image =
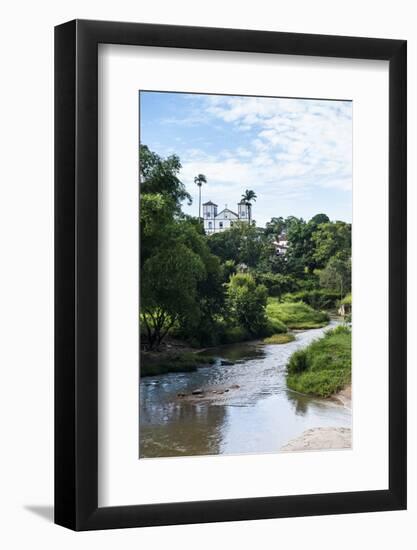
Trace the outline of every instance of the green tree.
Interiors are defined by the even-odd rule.
[[[324,288],[336,291],[340,293],[340,300],[351,290],[351,260],[344,258],[342,254],[331,257],[325,268],[320,273],[320,285]]]
[[[322,224],[318,226],[312,237],[314,245],[314,259],[317,263],[317,267],[324,267],[330,259],[337,254],[341,254],[346,258],[351,257],[351,225],[341,221],[336,221]]]
[[[146,328],[148,349],[157,349],[173,325],[185,318],[192,318],[198,314],[198,305],[197,294],[198,284],[205,276],[204,265],[200,257],[184,244],[178,242],[176,245],[161,249],[145,261],[141,271],[141,318]]]
[[[297,218],[292,216],[286,219],[288,246],[288,248],[285,259],[287,263],[287,271],[300,278],[304,278],[305,268],[311,269],[311,254],[312,250],[311,243],[311,229],[306,222],[301,218]]]
[[[263,231],[256,227],[243,222],[236,222],[231,228],[225,231],[213,234],[208,239],[208,243],[212,253],[216,255],[224,262],[231,259],[236,265],[241,264],[245,264],[249,267],[255,267],[259,262],[262,250],[263,242]]]
[[[189,196],[177,176],[181,163],[176,155],[163,159],[149,150],[144,144],[141,148],[140,226],[141,238],[140,244],[141,266],[140,292],[141,296],[141,320],[146,330],[147,344],[150,349],[156,349],[173,327],[186,327],[186,337],[202,333],[203,321],[209,334],[217,316],[224,306],[224,275],[219,259],[211,253],[200,221],[182,213],[181,202]]]
[[[170,231],[174,222],[174,213],[176,209],[176,205],[171,197],[160,193],[150,193],[148,194],[141,194],[140,199],[140,231],[141,237],[140,244],[141,266],[150,257],[152,253],[160,247],[166,240],[170,238]]]
[[[244,194],[242,196],[242,202],[248,206],[248,212],[249,226],[251,223],[251,214],[252,202],[256,200],[257,196],[255,192],[252,190],[246,190]]]
[[[207,183],[206,175],[202,174],[197,174],[199,175],[194,178],[194,183],[198,186],[199,190],[199,212],[198,217],[200,221],[201,219],[201,190],[203,183]]]
[[[263,285],[256,285],[254,278],[249,274],[240,273],[231,277],[230,281],[227,286],[227,304],[230,317],[237,324],[243,327],[254,336],[261,334],[267,325],[266,307],[267,301],[267,288]]]
[[[285,225],[285,221],[283,217],[274,217],[269,220],[271,221],[266,223],[264,232],[265,236],[273,235],[275,238],[279,236],[286,227]]]
[[[323,213],[322,213],[314,215],[309,222],[309,224],[316,226],[316,227],[321,224],[325,223],[329,223],[330,221],[329,217],[325,214]]]
[[[175,205],[177,212],[180,212],[180,206],[182,201],[187,200],[190,205],[192,200],[184,185],[178,177],[181,167],[180,158],[176,155],[172,155],[164,159],[152,151],[145,145],[140,145],[139,155],[140,177],[140,190],[141,194],[161,194],[172,199]]]

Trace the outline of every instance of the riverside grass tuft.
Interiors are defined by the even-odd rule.
[[[322,397],[328,397],[344,388],[351,380],[351,329],[345,325],[341,325],[326,332],[324,337],[311,343],[308,347],[297,351],[292,355],[287,366],[287,387],[301,393],[310,394]]]
[[[313,308],[303,302],[288,303],[288,302],[280,303],[277,298],[269,297],[266,309],[268,319],[274,322],[277,321],[290,329],[305,330],[316,328],[320,328],[327,325],[329,321],[329,316],[326,312],[314,310]]]
[[[295,340],[295,338],[294,334],[290,333],[283,333],[279,334],[275,334],[271,336],[264,339],[263,342],[265,344],[285,344],[291,342]]]

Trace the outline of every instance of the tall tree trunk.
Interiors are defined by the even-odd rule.
[[[199,187],[199,220],[201,223],[201,184]]]

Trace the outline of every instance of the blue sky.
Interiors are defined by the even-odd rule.
[[[253,206],[253,217],[261,227],[272,217],[295,215],[307,220],[318,213],[325,212],[330,218],[352,222],[352,103],[348,101],[335,101],[277,98],[266,98],[158,92],[140,92],[140,126],[141,142],[163,157],[175,153],[180,157],[182,165],[180,177],[193,199],[191,207],[184,204],[183,211],[194,215],[198,215],[198,195],[194,177],[201,172],[207,176],[207,184],[202,187],[202,203],[212,199],[222,209],[226,204],[234,211],[245,189],[253,189],[258,197]]]

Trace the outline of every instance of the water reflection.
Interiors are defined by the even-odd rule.
[[[140,386],[140,457],[154,457],[277,452],[283,445],[309,428],[319,426],[351,426],[351,414],[349,410],[333,402],[304,396],[287,389],[285,381],[285,366],[291,354],[323,334],[325,328],[298,333],[295,341],[282,345],[266,345],[259,343],[251,343],[220,347],[209,352],[217,357],[216,364],[191,373],[172,373],[142,380]],[[199,403],[178,398],[178,393],[190,393],[197,388],[229,387],[238,384],[239,390]],[[225,360],[234,364],[222,364]]]
[[[154,419],[154,422],[141,422],[140,457],[207,455],[219,454],[221,446],[222,428],[226,423],[227,409],[223,407],[212,406],[205,404],[198,405],[184,404],[165,410],[163,416],[159,415],[155,418],[161,418],[160,422]]]

